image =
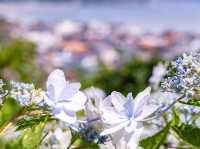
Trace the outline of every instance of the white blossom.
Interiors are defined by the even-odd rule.
[[[101,148],[104,149],[142,149],[142,147],[138,146],[138,143],[141,138],[140,136],[141,136],[144,130],[143,128],[142,128],[132,133],[128,134],[123,131],[120,131],[116,133],[112,134],[112,140],[109,141],[104,144],[101,145]]]
[[[71,141],[72,137],[70,130],[66,125],[66,123],[64,122],[60,122],[58,123],[51,123],[47,124],[44,130],[44,131],[46,134],[46,136],[43,141],[39,149],[66,149],[69,145]]]
[[[87,97],[88,101],[87,99],[86,108],[86,116],[88,121],[92,120],[97,119],[99,118],[101,113],[100,110],[100,102],[105,98],[106,94],[101,89],[93,87],[91,87],[86,89],[85,88],[84,92]]]
[[[103,123],[104,122],[106,124],[111,125],[111,128],[103,131],[102,134],[109,134],[125,127],[127,132],[131,132],[132,131],[138,127],[140,123],[138,122],[141,122],[147,117],[153,113],[157,108],[157,107],[149,105],[150,95],[150,91],[151,91],[150,87],[148,87],[142,92],[138,94],[134,101],[131,93],[128,94],[127,99],[121,94],[117,92],[112,92],[110,96],[109,96],[105,99],[104,100],[101,106]]]
[[[70,124],[72,124],[76,122],[76,112],[81,110],[84,109],[86,100],[86,96],[80,91],[79,92],[80,87],[80,83],[70,83],[66,81],[65,77],[64,72],[58,69],[55,69],[49,76],[47,82],[47,89],[46,93],[47,97],[45,100],[48,105],[53,108],[53,113],[55,117]]]
[[[57,142],[57,144],[53,146],[57,146],[57,149],[66,149],[68,146],[70,142],[68,141],[71,139],[71,135],[69,130],[67,131],[62,130],[59,126],[57,129],[56,127],[55,133],[54,131],[53,137]]]
[[[129,93],[127,97],[125,97],[121,94],[117,92],[112,92],[111,95],[104,99],[103,103],[101,103],[102,117],[103,122],[109,126],[108,128],[102,131],[101,135],[105,135],[112,134],[121,130],[122,130],[127,134],[131,134],[128,144],[131,148],[132,149],[136,148],[136,146],[133,147],[134,144],[137,144],[138,140],[143,129],[142,121],[153,113],[157,110],[157,106],[150,105],[150,94],[151,88],[149,87],[142,92],[138,94],[134,101],[131,93]]]

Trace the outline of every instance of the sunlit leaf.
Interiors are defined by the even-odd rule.
[[[184,124],[182,124],[179,126],[173,126],[173,129],[182,140],[195,147],[196,148],[200,148],[200,128],[197,127],[192,125],[186,124],[182,123]]]
[[[16,115],[18,115],[22,108],[17,101],[11,98],[7,98],[4,102],[3,105],[0,110],[0,128],[1,130],[3,126],[4,128],[4,124],[5,125],[12,119],[16,117]]]
[[[42,138],[43,131],[45,124],[46,123],[40,123],[39,125],[35,126],[31,129],[29,129],[26,131],[25,132],[22,139],[22,144],[25,149],[36,149],[40,143]]]
[[[91,142],[86,141],[81,139],[77,139],[74,143],[73,145],[73,149],[99,149],[99,148],[98,144]]]
[[[168,123],[161,131],[150,137],[144,139],[140,141],[140,145],[145,149],[159,149],[160,147],[164,142],[170,129],[171,125],[171,123]]]
[[[183,101],[179,101],[180,103],[189,105],[196,106],[200,107],[200,100],[196,99],[188,99],[187,102]]]
[[[29,117],[23,118],[18,121],[17,120],[16,126],[16,130],[20,130],[32,127],[36,125],[37,125],[42,122],[46,122],[49,121],[54,120],[54,119],[47,115],[43,115],[45,116],[35,117]]]
[[[172,125],[179,125],[180,121],[180,119],[178,113],[174,108],[172,111],[173,112],[173,116]]]

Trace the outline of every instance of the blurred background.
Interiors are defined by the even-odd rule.
[[[56,68],[60,68],[64,70],[68,79],[75,81],[80,79],[83,89],[92,85],[103,89],[108,93],[114,90],[124,93],[131,92],[135,94],[144,89],[147,85],[152,72],[153,67],[161,61],[170,60],[184,52],[196,50],[200,48],[200,0],[0,0],[0,77],[7,80],[17,80],[27,82],[32,82],[39,86],[44,86],[47,74]]]

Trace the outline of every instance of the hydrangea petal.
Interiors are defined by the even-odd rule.
[[[130,122],[126,121],[125,122],[115,125],[114,126],[104,130],[105,131],[102,131],[100,135],[103,135],[101,136],[111,134],[124,128],[124,127]]]
[[[123,111],[124,109],[123,105],[126,103],[126,98],[120,93],[115,91],[111,93],[111,101],[115,109],[119,112]]]
[[[65,100],[69,101],[71,97],[72,99],[74,95],[78,93],[81,85],[79,84],[81,83],[69,83],[67,84],[66,85],[63,89],[59,96],[59,99],[64,100]]]
[[[151,98],[149,98],[150,96],[151,88],[149,87],[147,87],[144,91],[140,92],[136,97],[134,101],[134,112],[135,116],[139,115],[142,111],[143,110],[143,106],[147,104],[149,99]]]
[[[64,110],[65,109],[76,112],[81,110],[85,108],[85,104],[86,100],[87,100],[85,95],[81,92],[80,91],[71,98],[70,99],[69,101],[57,103],[60,104],[63,106]]]
[[[63,91],[64,88],[66,88],[67,81],[66,83],[64,72],[62,70],[58,69],[54,70],[53,73],[52,71],[48,77],[46,85],[47,87],[47,95],[50,96],[49,98],[56,101],[59,100],[60,95]]]
[[[134,132],[129,140],[127,145],[129,149],[137,149],[139,144],[140,138],[141,135],[144,129],[142,126],[141,128]]]
[[[56,118],[67,123],[72,124],[76,122],[76,113],[69,111],[60,110],[60,112],[57,112],[53,115],[55,115],[55,119]]]

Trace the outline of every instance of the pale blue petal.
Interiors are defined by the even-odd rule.
[[[64,88],[66,88],[67,82],[66,83],[64,72],[61,70],[57,69],[50,73],[49,77],[48,75],[47,84],[47,95],[56,102],[58,100],[59,100],[60,95],[63,91]]]
[[[123,111],[124,109],[123,105],[126,103],[126,98],[120,93],[115,91],[111,93],[111,97],[112,103],[115,109],[119,112]]]
[[[147,88],[143,91],[139,93],[136,97],[134,101],[134,113],[135,117],[136,117],[141,114],[141,113],[144,108],[143,108],[148,102],[150,98],[150,96],[151,88],[149,87]]]
[[[114,125],[120,123],[121,123],[128,120],[127,118],[120,115],[111,109],[107,110],[104,109],[102,114],[102,118],[103,122],[110,125]]]
[[[128,133],[132,132],[137,129],[137,122],[136,121],[132,121],[125,127],[125,131]]]
[[[129,93],[127,97],[127,100],[125,104],[123,105],[126,112],[126,114],[128,118],[132,118],[133,117],[134,107],[132,93]]]
[[[71,98],[76,94],[77,94],[79,90],[81,85],[79,84],[81,83],[67,83],[65,87],[63,89],[59,96],[59,99],[62,100],[68,100],[69,102],[70,98]]]
[[[139,116],[138,114],[138,117],[134,118],[138,121],[142,121],[146,118],[152,114],[156,111],[158,110],[158,106],[154,105],[147,105],[143,107],[143,110]]]
[[[124,128],[124,127],[130,122],[126,121],[125,122],[115,125],[110,128],[106,129],[99,134],[103,136],[104,135],[108,135],[116,132]]]
[[[144,129],[143,130],[143,126],[142,128],[138,129],[135,131],[133,133],[130,139],[129,140],[127,145],[129,149],[137,149],[139,145],[140,138],[142,134]]]
[[[68,109],[67,110],[76,112],[81,110],[84,109],[85,109],[85,104],[87,99],[85,95],[81,92],[79,90],[79,92],[74,95],[74,96],[69,99],[69,101],[57,103],[62,105],[64,109]]]
[[[54,114],[55,118],[56,118],[60,120],[70,124],[74,124],[76,121],[76,113],[69,111],[60,110],[59,112],[55,110],[56,112]]]

